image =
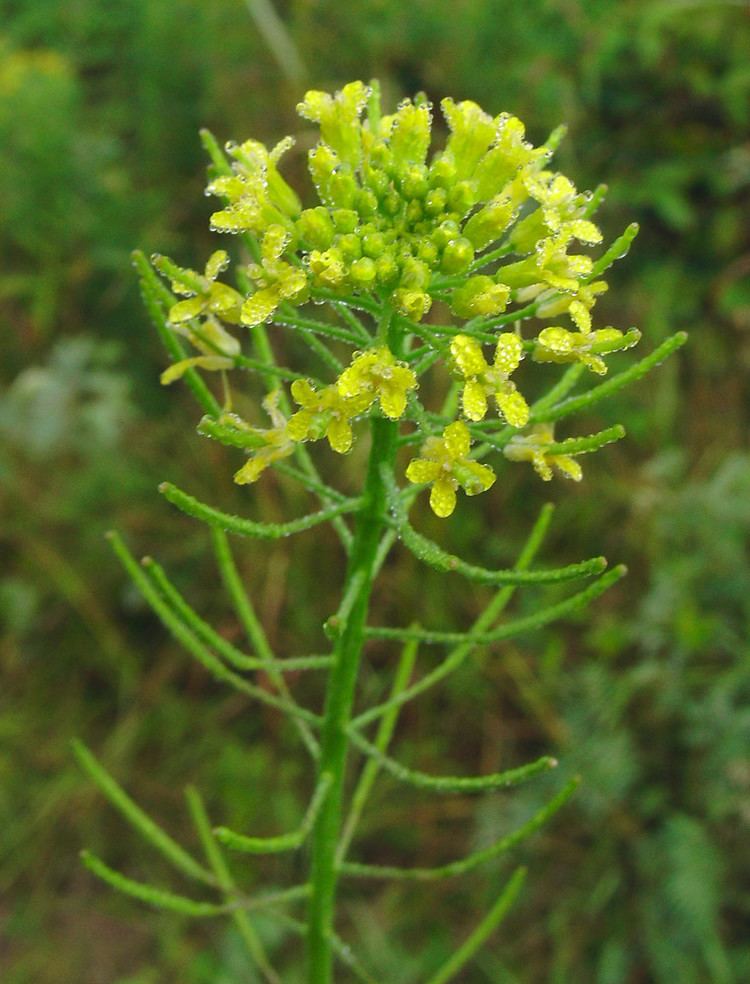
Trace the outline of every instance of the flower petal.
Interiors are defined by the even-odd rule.
[[[205,267],[205,275],[209,280],[214,281],[222,271],[228,267],[229,263],[229,257],[227,252],[223,250],[216,250],[209,258]]]
[[[205,306],[205,297],[196,296],[179,302],[172,306],[169,312],[169,321],[174,324],[179,324],[197,317],[203,310]]]
[[[462,487],[468,496],[473,496],[488,490],[496,482],[496,476],[491,467],[474,461],[462,462],[456,476]]]
[[[241,319],[243,323],[252,326],[261,324],[271,317],[279,304],[279,296],[277,290],[272,287],[258,290],[248,298],[243,305],[241,312]]]
[[[574,349],[574,334],[559,326],[551,326],[542,330],[538,337],[538,343],[545,348],[557,354],[568,354]]]
[[[562,472],[564,476],[571,479],[576,482],[582,480],[582,469],[580,465],[575,459],[568,455],[557,455],[552,458],[553,464]]]
[[[441,471],[441,467],[438,462],[427,460],[423,458],[417,458],[411,460],[405,472],[406,477],[409,481],[416,484],[421,484],[435,481]]]
[[[509,375],[517,369],[523,357],[523,344],[521,338],[513,332],[506,332],[499,335],[495,357],[495,368]]]
[[[470,434],[465,424],[460,421],[456,421],[445,428],[443,435],[445,446],[448,453],[453,460],[457,460],[466,457],[469,452],[471,444]]]
[[[430,497],[430,505],[435,515],[441,518],[446,518],[452,514],[456,505],[456,493],[453,480],[441,477],[436,480],[432,487]]]
[[[473,339],[464,335],[456,335],[451,342],[450,350],[454,360],[461,373],[466,377],[478,376],[486,372],[488,366],[479,343]]]
[[[552,470],[545,458],[543,451],[539,450],[533,454],[532,461],[533,466],[538,475],[545,481],[550,481],[553,476]]]
[[[303,407],[314,405],[317,401],[317,394],[311,383],[308,379],[295,379],[291,385],[291,394],[296,403]]]
[[[464,413],[468,419],[475,421],[479,421],[483,419],[487,412],[487,398],[483,384],[475,379],[471,379],[466,382],[463,390],[462,399],[462,405]]]
[[[383,412],[389,419],[395,420],[401,417],[404,412],[406,405],[406,392],[402,387],[393,384],[393,381],[386,381],[384,380],[379,388],[379,395],[380,405]]]
[[[329,423],[326,432],[326,436],[332,449],[338,453],[343,454],[347,453],[352,447],[353,437],[352,429],[348,420],[338,416],[334,416]]]
[[[524,427],[528,422],[530,411],[529,407],[524,397],[511,383],[507,388],[496,393],[496,400],[499,408],[508,423],[516,428]]]

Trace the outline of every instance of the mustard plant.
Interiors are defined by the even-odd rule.
[[[555,426],[644,376],[686,340],[680,332],[639,361],[609,377],[608,358],[638,343],[638,330],[594,326],[594,310],[609,267],[627,252],[638,230],[633,224],[606,249],[593,218],[606,188],[583,194],[550,164],[562,127],[538,148],[527,141],[522,121],[506,113],[493,118],[471,101],[440,103],[448,134],[444,147],[430,155],[433,107],[420,94],[383,116],[377,83],[352,82],[334,94],[309,91],[297,110],[321,132],[307,159],[319,203],[306,207],[282,175],[282,157],[294,142],[288,137],[270,149],[253,139],[221,149],[208,131],[201,135],[211,160],[208,192],[220,201],[210,223],[215,232],[234,236],[235,277],[228,281],[229,252],[214,251],[201,273],[181,267],[167,257],[134,255],[146,307],[171,359],[161,382],[185,381],[203,410],[197,432],[234,450],[237,456],[235,482],[250,486],[275,468],[320,500],[319,511],[275,525],[229,514],[166,482],[159,490],[178,510],[208,526],[220,574],[254,651],[247,654],[223,637],[191,607],[156,561],[138,564],[119,535],[111,534],[113,549],[155,613],[191,656],[225,684],[287,716],[312,761],[317,781],[298,828],[272,837],[211,825],[198,790],[188,790],[188,806],[206,857],[200,862],[146,815],[80,741],[74,746],[80,763],[112,803],[179,872],[215,895],[204,901],[135,881],[84,851],[87,868],[123,893],[186,916],[231,915],[259,972],[269,982],[279,981],[253,924],[253,910],[262,909],[305,938],[308,984],[329,984],[337,956],[360,981],[375,980],[337,931],[336,902],[340,879],[429,881],[459,876],[513,849],[562,808],[577,787],[571,780],[518,829],[504,833],[488,846],[437,867],[369,864],[349,856],[355,832],[378,772],[430,793],[488,793],[531,780],[557,765],[550,755],[496,774],[468,777],[430,775],[407,767],[387,753],[401,708],[466,664],[479,647],[509,639],[584,608],[625,574],[599,556],[555,569],[534,565],[551,518],[552,506],[544,506],[512,568],[488,569],[451,554],[413,527],[409,510],[423,492],[440,519],[469,507],[459,498],[489,494],[503,469],[529,463],[541,479],[582,480],[581,457],[625,436],[621,425],[585,435],[561,436]],[[330,652],[286,658],[274,654],[233,561],[230,536],[273,540],[325,524],[331,524],[347,557],[340,607],[324,624]],[[426,565],[495,590],[475,623],[463,630],[374,624],[369,610],[373,583],[397,542]],[[249,896],[236,885],[224,852],[253,855],[304,850],[304,881]],[[521,888],[525,871],[519,866],[499,893],[497,901],[451,958],[426,978],[432,984],[454,980],[501,921]],[[390,697],[373,706],[356,708],[360,656],[371,638],[401,646],[391,672]],[[347,495],[324,478],[309,450],[323,441],[341,455],[370,432],[368,463],[357,495]],[[501,618],[518,587],[578,581],[586,586],[521,618]],[[286,678],[294,670],[326,674],[323,711],[305,707]],[[291,331],[306,345],[320,375],[275,361],[276,339]],[[235,411],[232,393],[254,378],[265,391],[260,412],[250,421]],[[432,372],[443,379],[450,379],[439,406],[420,398],[420,383]],[[415,672],[418,649],[436,647],[444,654],[434,668]],[[260,687],[252,676],[261,671],[270,683]],[[218,397],[207,379],[221,379]]]

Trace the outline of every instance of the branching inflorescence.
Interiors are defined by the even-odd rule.
[[[257,141],[226,145],[227,158],[209,133],[202,133],[213,171],[207,191],[223,204],[210,218],[213,230],[238,236],[235,285],[225,282],[231,260],[226,250],[215,251],[200,274],[163,257],[134,255],[145,303],[172,360],[161,381],[185,380],[203,410],[197,431],[244,456],[234,475],[237,484],[252,484],[271,468],[293,478],[319,500],[319,511],[275,525],[232,516],[165,482],[160,491],[174,506],[209,526],[219,571],[246,633],[250,653],[228,642],[199,616],[150,557],[139,566],[119,536],[111,535],[116,553],[165,627],[215,678],[288,715],[313,761],[317,778],[309,806],[295,831],[267,838],[211,826],[197,790],[188,791],[188,806],[207,859],[201,864],[142,812],[81,743],[75,746],[80,763],[114,805],[179,872],[211,889],[219,899],[199,901],[126,878],[87,852],[86,866],[121,892],[188,916],[232,915],[256,967],[267,981],[280,981],[252,925],[251,911],[262,906],[291,931],[305,934],[309,984],[331,982],[335,954],[363,981],[374,980],[335,933],[335,895],[340,877],[429,879],[460,875],[516,846],[562,807],[576,787],[571,781],[523,826],[464,858],[433,868],[366,865],[348,859],[349,846],[378,772],[428,792],[479,793],[510,787],[555,767],[550,756],[485,777],[432,776],[402,765],[387,753],[401,708],[464,664],[479,647],[524,633],[587,605],[625,573],[597,558],[555,569],[533,568],[552,510],[544,508],[514,567],[492,570],[453,556],[412,527],[408,511],[421,490],[428,487],[430,507],[439,518],[454,513],[459,491],[471,497],[491,490],[499,468],[527,461],[546,482],[556,474],[580,481],[580,457],[624,436],[619,425],[585,436],[558,438],[554,424],[643,376],[686,340],[680,333],[627,369],[581,391],[585,379],[608,374],[607,357],[638,343],[638,331],[594,326],[593,313],[607,267],[626,253],[638,229],[632,225],[595,259],[585,249],[601,245],[602,234],[591,218],[606,189],[584,194],[549,164],[562,130],[536,149],[526,139],[522,122],[506,113],[493,118],[473,102],[441,102],[449,133],[444,148],[430,156],[432,108],[424,97],[403,101],[393,115],[381,115],[379,86],[353,82],[334,94],[309,91],[297,110],[320,127],[320,139],[307,156],[319,203],[305,209],[278,169],[293,140],[288,137],[270,151]],[[348,556],[341,605],[325,625],[331,652],[280,659],[273,653],[234,564],[227,534],[271,540],[323,524],[332,523]],[[371,584],[396,538],[424,564],[497,589],[483,613],[466,631],[368,625]],[[297,850],[310,845],[306,883],[249,897],[237,889],[221,848],[254,854]],[[353,714],[360,655],[368,637],[403,643],[387,701]],[[324,480],[307,449],[319,440],[345,455],[366,428],[370,433],[369,463],[360,493],[349,497]],[[525,871],[518,869],[475,931],[429,981],[453,981],[501,920],[521,887]],[[588,579],[588,586],[524,618],[500,619],[518,586]],[[236,370],[262,382],[264,420],[247,421],[233,409],[229,374]],[[285,675],[292,670],[327,672],[325,706],[320,714],[298,703]],[[274,335],[292,331],[309,350],[316,374],[276,364]],[[441,408],[420,401],[419,381],[440,363],[454,378]],[[418,644],[448,647],[442,663],[413,680]],[[349,749],[364,758],[351,794],[346,781]],[[525,377],[533,372],[547,386],[542,397],[530,401]],[[200,373],[207,371],[223,377],[220,401]],[[303,900],[308,908],[305,922],[290,916],[285,907]],[[271,686],[257,686],[245,674],[265,672]]]

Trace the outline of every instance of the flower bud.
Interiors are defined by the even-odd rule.
[[[411,165],[400,173],[400,188],[403,195],[409,199],[422,199],[426,195],[429,188],[427,171],[424,166],[415,165]]]
[[[321,206],[304,210],[301,214],[296,224],[297,236],[304,242],[306,246],[321,250],[326,250],[332,244],[334,235],[334,228],[327,209]]]
[[[513,209],[510,200],[499,198],[494,199],[483,208],[470,217],[464,226],[464,235],[472,242],[476,249],[481,250],[501,237],[513,217]]]
[[[425,198],[424,209],[427,215],[434,216],[440,215],[445,209],[448,198],[447,191],[443,188],[437,188],[428,192]]]
[[[374,284],[377,274],[377,270],[375,262],[370,257],[362,257],[353,262],[350,269],[350,275],[355,284],[366,288]]]
[[[502,312],[506,307],[510,292],[504,284],[496,284],[490,276],[480,275],[470,278],[460,287],[453,291],[450,303],[452,309],[459,317],[470,318],[477,316],[491,316]]]
[[[464,237],[460,237],[447,243],[443,252],[441,265],[441,269],[444,273],[451,274],[456,274],[464,272],[472,264],[474,257],[474,249],[470,240]]]

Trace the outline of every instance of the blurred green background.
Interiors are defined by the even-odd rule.
[[[597,308],[601,324],[642,327],[644,353],[678,328],[692,340],[670,364],[578,426],[625,422],[630,439],[588,460],[583,487],[547,486],[514,468],[491,505],[459,512],[446,536],[452,547],[508,559],[547,497],[559,503],[545,561],[562,564],[600,552],[629,565],[632,575],[584,617],[486,653],[472,669],[404,714],[398,740],[399,757],[432,771],[465,773],[516,764],[547,750],[586,780],[575,801],[521,852],[531,867],[528,885],[506,924],[462,981],[531,984],[725,984],[750,980],[748,825],[750,821],[750,453],[748,449],[750,315],[750,9],[746,3],[685,0],[297,0],[275,4],[237,0],[2,0],[0,39],[0,510],[0,663],[0,977],[9,984],[238,984],[254,980],[230,925],[188,923],[115,897],[80,868],[76,853],[85,844],[131,875],[170,884],[169,876],[74,768],[67,740],[81,735],[136,797],[192,846],[180,787],[194,781],[204,790],[216,820],[265,833],[294,825],[311,778],[282,721],[216,686],[167,639],[109,553],[101,533],[116,525],[136,551],[161,558],[192,602],[232,638],[239,631],[217,586],[203,529],[169,510],[154,488],[165,477],[226,508],[275,519],[301,508],[292,491],[271,477],[249,492],[231,487],[234,458],[193,434],[198,415],[184,391],[158,387],[163,357],[140,304],[128,254],[136,246],[200,267],[212,247],[198,127],[208,126],[221,138],[275,140],[303,128],[292,110],[304,91],[378,75],[390,102],[422,89],[435,101],[449,94],[520,115],[536,143],[562,120],[570,126],[558,163],[583,189],[607,180],[611,191],[600,216],[607,241],[636,219],[642,232]],[[341,922],[380,981],[417,982],[461,939],[509,869],[500,863],[479,876],[424,890],[363,884],[345,896]],[[528,813],[558,781],[473,801],[417,798],[382,779],[355,851],[359,857],[436,864]],[[329,537],[308,534],[297,542],[243,549],[239,558],[273,643],[284,653],[315,651],[340,583],[341,559]],[[396,551],[376,603],[382,617],[437,619],[448,606],[459,625],[478,610],[483,598],[438,577],[424,582],[411,557]],[[290,984],[300,979],[298,945],[264,922],[258,925]],[[363,686],[370,697],[382,692],[394,656],[374,650]],[[248,884],[299,876],[277,861],[239,868]],[[357,459],[343,463],[342,483],[356,482]],[[291,165],[303,181],[305,135]]]

